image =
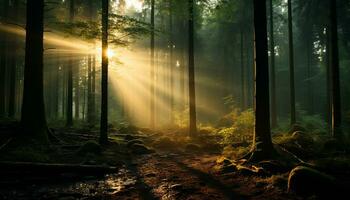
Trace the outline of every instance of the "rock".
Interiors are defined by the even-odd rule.
[[[201,147],[199,145],[190,143],[191,144],[187,144],[185,148],[186,151],[191,152],[197,152],[201,151]]]
[[[81,155],[92,154],[100,154],[102,150],[100,145],[97,142],[93,141],[90,141],[86,142],[83,146],[78,149],[77,154]]]
[[[142,145],[143,143],[143,141],[138,139],[136,139],[128,141],[127,146],[129,149],[132,145],[136,144],[138,144]]]
[[[141,155],[143,154],[147,154],[154,153],[154,151],[150,149],[143,145],[139,144],[133,144],[131,147],[131,149],[132,153]]]
[[[309,135],[304,132],[300,131],[297,131],[292,134],[292,137],[295,141],[296,142],[303,147],[310,147],[314,142],[313,138]]]
[[[299,124],[296,124],[292,125],[291,129],[289,131],[290,134],[292,134],[297,131],[306,132],[306,129]]]
[[[324,196],[325,195],[330,195],[335,194],[336,188],[336,184],[335,178],[331,176],[311,168],[302,166],[298,166],[291,171],[289,175],[288,182],[288,192],[293,192],[299,195],[303,196],[320,195]]]

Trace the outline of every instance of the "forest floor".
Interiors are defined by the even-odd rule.
[[[112,166],[116,167],[115,172],[102,175],[81,175],[65,173],[56,174],[48,172],[25,172],[14,169],[9,173],[5,170],[0,172],[0,199],[58,199],[62,200],[79,199],[152,199],[176,200],[181,199],[201,200],[210,199],[303,199],[291,193],[287,193],[287,187],[288,171],[274,175],[261,175],[242,170],[238,171],[234,170],[223,171],[218,165],[221,159],[224,163],[221,152],[214,148],[206,147],[203,141],[199,144],[194,143],[184,145],[182,140],[175,144],[171,144],[167,138],[159,141],[159,134],[148,134],[134,129],[130,135],[130,129],[111,133],[109,145],[99,150],[99,146],[92,141],[97,139],[96,134],[87,130],[65,129],[58,129],[54,131],[56,137],[60,139],[60,144],[52,145],[45,150],[34,147],[30,148],[17,148],[17,152],[12,149],[10,143],[6,149],[0,150],[0,161],[32,161],[50,163],[67,163],[85,166],[86,165]],[[0,138],[1,144],[7,141],[3,133]],[[16,142],[12,142],[15,147]]]

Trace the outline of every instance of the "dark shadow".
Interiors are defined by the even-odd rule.
[[[151,191],[153,189],[148,185],[146,184],[142,176],[140,175],[136,165],[130,164],[128,166],[127,164],[127,169],[129,169],[132,175],[136,177],[136,186],[138,193],[139,191],[140,197],[144,200],[159,200],[159,198],[155,196],[154,195]]]
[[[171,160],[174,162],[180,167],[185,170],[196,176],[202,181],[204,182],[209,186],[213,188],[218,190],[223,193],[226,198],[229,199],[236,200],[247,199],[247,197],[245,197],[242,195],[235,193],[232,189],[213,177],[212,175],[205,173],[201,171],[188,166],[185,164],[176,160]]]

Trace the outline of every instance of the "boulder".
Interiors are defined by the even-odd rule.
[[[130,146],[132,153],[140,155],[154,153],[154,150],[152,150],[141,144],[134,144]]]
[[[334,195],[336,190],[336,183],[335,178],[331,176],[314,169],[307,167],[302,166],[298,166],[291,171],[289,175],[288,182],[288,192],[293,192],[301,196],[305,196],[318,195],[322,196],[327,195]]]
[[[78,149],[77,154],[81,155],[92,154],[100,154],[102,150],[101,147],[97,142],[93,141],[89,141],[87,142],[82,146]]]
[[[292,125],[291,129],[289,131],[290,134],[292,134],[297,131],[306,132],[306,129],[299,124],[296,124]]]
[[[201,147],[199,145],[190,143],[191,144],[187,144],[185,148],[186,151],[189,152],[197,152],[201,151]]]

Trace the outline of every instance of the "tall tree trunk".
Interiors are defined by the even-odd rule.
[[[87,85],[88,89],[87,94],[88,97],[87,102],[87,121],[89,125],[93,125],[94,118],[93,99],[94,97],[92,89],[93,73],[92,69],[93,61],[93,55],[89,54],[88,59],[88,76]],[[94,9],[93,5],[92,0],[88,0],[89,20],[91,22],[93,21],[94,15]]]
[[[331,66],[332,90],[332,132],[333,137],[338,139],[342,139],[341,120],[341,97],[340,90],[339,57],[338,43],[337,22],[337,1],[333,0],[330,0],[330,25],[329,23],[330,29],[330,62]]]
[[[277,116],[276,97],[276,78],[275,73],[276,75],[275,64],[275,53],[274,28],[274,24],[273,5],[273,1],[271,0],[269,0],[270,12],[270,53],[271,51],[270,60],[270,66],[271,90],[270,88],[271,94],[271,125],[273,128],[277,126]]]
[[[306,40],[308,41],[305,41],[307,46],[306,48],[307,62],[307,90],[308,102],[308,106],[310,110],[309,109],[311,116],[314,112],[313,94],[312,87],[312,80],[311,82],[312,74],[312,54],[313,56],[312,50],[313,50],[311,41],[311,37]]]
[[[21,124],[25,131],[30,134],[37,136],[38,139],[44,142],[48,142],[47,125],[45,113],[43,85],[43,36],[44,24],[43,20],[44,8],[44,0],[27,0],[27,7],[26,38],[25,57],[24,80],[23,103],[22,107]]]
[[[106,144],[108,141],[108,104],[108,51],[108,28],[109,0],[102,0],[102,74],[101,87],[102,91],[101,104],[101,117],[100,132],[100,136],[99,140],[101,144]]]
[[[189,0],[189,49],[188,47],[189,53],[189,73],[188,71],[189,79],[189,113],[190,117],[189,132],[190,136],[196,136],[197,132],[196,119],[196,105],[195,84],[195,77],[194,48],[194,4],[195,6],[194,1],[196,0]]]
[[[243,28],[241,28],[240,37],[240,50],[241,72],[241,96],[242,110],[245,110],[246,108],[246,101],[245,96],[246,98],[245,89],[245,74],[244,57],[244,35]]]
[[[68,74],[66,75],[68,75],[67,94],[67,102],[66,106],[67,110],[66,113],[66,126],[68,126],[69,127],[73,125],[73,62],[72,58],[69,58],[68,65],[68,71],[67,69]],[[74,20],[74,0],[70,0],[70,12],[69,21],[72,23]]]
[[[170,39],[169,43],[170,49],[170,89],[170,124],[174,124],[174,82],[174,50],[175,44],[174,46],[173,27],[173,0],[169,0],[169,29]]]
[[[272,154],[274,150],[273,149],[270,130],[270,126],[269,85],[269,78],[268,55],[267,27],[266,8],[266,1],[254,0],[254,16],[255,50],[255,129],[253,141],[253,153],[250,159],[253,160],[259,160],[269,158]]]
[[[80,74],[79,63],[78,63],[74,66],[75,70],[74,76],[75,88],[75,119],[78,120],[80,119]]]
[[[16,96],[16,84],[17,76],[16,78],[17,66],[17,58],[16,58],[18,51],[18,45],[17,38],[18,37],[14,36],[11,38],[12,42],[12,47],[13,51],[11,56],[10,57],[10,80],[9,99],[9,105],[8,114],[10,118],[14,118],[15,117],[16,109],[16,100],[15,102]],[[18,19],[19,2],[18,0],[14,0],[13,3],[13,19],[16,23]]]
[[[151,59],[150,79],[150,83],[151,89],[150,87],[151,92],[150,111],[150,125],[151,129],[154,129],[155,127],[155,83],[155,60],[154,62],[155,56],[155,29],[154,31],[155,25],[155,1],[153,0],[151,0],[151,38],[150,42],[151,50],[151,56],[150,61]]]
[[[0,46],[1,44],[0,51],[0,117],[5,117],[6,115],[6,73],[7,57],[8,38],[8,34],[6,33],[0,33]],[[7,20],[9,7],[9,0],[5,0],[3,3],[3,9],[0,14],[2,20]]]
[[[325,57],[326,65],[326,70],[327,76],[326,74],[327,89],[326,94],[327,98],[326,105],[326,114],[327,126],[330,133],[332,132],[332,91],[332,79],[331,75],[332,71],[330,61],[330,33],[329,24],[326,31],[326,53]]]
[[[296,117],[295,98],[295,87],[294,68],[294,52],[293,37],[292,10],[291,0],[288,0],[288,29],[289,49],[289,59],[290,79],[290,109],[291,125],[295,124],[296,122]]]

